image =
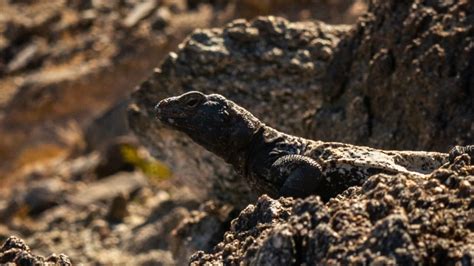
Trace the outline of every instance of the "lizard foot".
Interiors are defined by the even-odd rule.
[[[282,185],[279,191],[280,196],[303,198],[313,194],[320,184],[322,179],[322,173],[321,166],[313,159],[309,157],[300,155],[286,155],[281,157],[272,164],[271,170],[271,174],[278,177],[282,181]]]

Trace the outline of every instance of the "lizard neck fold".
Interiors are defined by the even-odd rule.
[[[255,132],[249,142],[234,154],[226,161],[234,166],[235,169],[244,176],[249,176],[250,173],[257,173],[257,175],[268,175],[264,170],[269,168],[271,165],[278,157],[272,155],[278,142],[283,141],[282,136],[279,132],[269,127],[262,123]]]
[[[225,156],[220,156],[228,163],[234,166],[234,168],[240,173],[244,175],[247,173],[247,167],[249,158],[251,157],[259,143],[263,140],[263,134],[265,130],[265,126],[263,124],[258,126],[247,143],[246,143],[237,149],[233,150],[228,150]]]

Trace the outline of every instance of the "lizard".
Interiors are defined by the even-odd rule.
[[[369,177],[378,173],[392,174],[403,173],[419,175],[425,175],[450,162],[457,156],[466,153],[474,159],[474,145],[454,147],[449,153],[414,151],[381,150],[373,148],[342,143],[312,140],[283,133],[265,124],[241,106],[219,94],[205,94],[198,91],[191,91],[181,95],[160,100],[154,109],[155,115],[164,125],[187,134],[192,140],[231,164],[238,174],[247,178],[249,185],[260,193],[273,197],[284,196],[302,198],[313,194],[318,195],[324,200],[328,200],[352,186],[360,185]]]

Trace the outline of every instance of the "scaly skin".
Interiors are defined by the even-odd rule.
[[[155,108],[157,117],[166,125],[185,133],[203,147],[219,156],[232,165],[243,176],[247,178],[251,186],[261,192],[274,197],[283,196],[303,197],[313,194],[320,195],[325,201],[351,186],[359,185],[370,176],[379,173],[391,174],[404,173],[423,175],[429,173],[447,163],[460,154],[467,153],[472,156],[473,146],[455,147],[450,154],[434,152],[406,151],[386,151],[363,146],[357,146],[343,143],[315,141],[282,133],[264,124],[249,112],[221,95],[215,94],[206,95],[200,92],[192,91],[176,97],[170,97],[159,102]]]

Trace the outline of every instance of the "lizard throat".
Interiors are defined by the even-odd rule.
[[[248,168],[250,159],[255,152],[257,145],[262,141],[264,130],[264,125],[260,125],[255,131],[249,141],[249,142],[242,146],[234,152],[227,152],[227,158],[223,157],[226,162],[232,165],[237,172],[242,175],[246,176],[248,173]]]

